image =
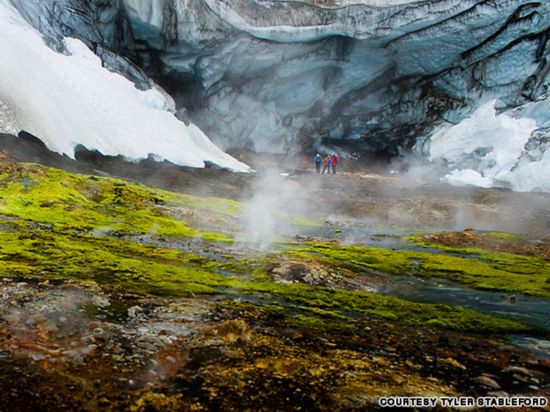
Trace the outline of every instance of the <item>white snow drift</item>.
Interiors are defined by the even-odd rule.
[[[65,44],[71,55],[57,53],[46,46],[39,33],[28,24],[10,4],[8,0],[0,0],[0,28],[2,35],[0,42],[0,99],[11,111],[15,127],[40,137],[51,150],[73,157],[75,148],[79,143],[89,149],[96,149],[106,155],[122,155],[132,160],[145,158],[152,154],[177,164],[195,167],[204,167],[206,161],[237,171],[249,171],[248,167],[225,153],[211,142],[199,128],[192,124],[188,126],[176,119],[170,111],[175,107],[172,99],[159,89],[140,91],[128,80],[103,68],[100,60],[80,40],[65,38]]]
[[[482,106],[469,117],[458,124],[440,131],[431,137],[430,160],[442,159],[454,170],[443,179],[454,185],[473,185],[483,187],[509,187],[516,191],[550,191],[550,151],[546,151],[537,159],[533,159],[526,155],[525,147],[535,129],[547,126],[533,115],[529,117],[520,117],[522,112],[524,115],[543,111],[550,114],[548,100],[528,104],[520,110],[516,111],[516,117],[506,113],[497,115],[494,107],[496,101],[490,101]]]

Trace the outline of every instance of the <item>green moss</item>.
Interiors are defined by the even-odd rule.
[[[472,257],[464,258],[446,255],[429,255],[429,258],[424,258],[420,267],[418,274],[424,276],[437,276],[470,285],[475,288],[550,297],[550,265],[541,259],[505,253],[486,252],[481,250],[466,249],[461,251],[462,253],[477,254],[479,261]]]
[[[204,196],[204,197],[185,194],[174,194],[170,200],[170,204],[172,205],[189,207],[208,211],[232,217],[238,216],[243,210],[243,204],[235,200],[217,197]]]
[[[459,308],[413,303],[372,293],[338,290],[301,284],[282,284],[271,282],[267,273],[274,265],[274,257],[218,262],[173,250],[146,246],[123,240],[105,237],[98,238],[87,234],[49,233],[34,230],[33,232],[0,232],[0,272],[4,276],[25,276],[30,277],[93,280],[101,284],[117,285],[128,291],[163,296],[186,296],[192,294],[233,294],[237,296],[262,296],[262,300],[276,302],[282,299],[290,309],[299,308],[303,315],[317,317],[331,322],[336,321],[348,323],[357,316],[378,316],[402,322],[425,324],[433,320],[451,329],[485,332],[529,330],[529,327],[517,322],[500,319]],[[223,275],[214,272],[229,270],[234,276]]]
[[[421,237],[409,237],[412,242],[421,246],[439,249],[446,252],[446,255],[434,255],[432,260],[422,267],[428,271],[433,270],[436,275],[463,283],[469,284],[476,288],[526,294],[546,297],[550,297],[550,265],[545,261],[537,257],[521,255],[504,252],[495,252],[479,248],[461,248],[445,246],[437,243],[427,242]],[[513,241],[515,235],[505,236],[507,240]]]
[[[212,260],[206,260],[202,262],[201,267],[207,270],[217,273],[230,273],[238,275],[245,275],[249,274],[253,272],[253,267],[249,265],[244,261],[236,259],[226,257],[227,260],[220,261]]]
[[[224,234],[216,233],[202,233],[198,236],[205,240],[213,242],[228,243],[233,243],[233,239],[230,237]]]
[[[413,256],[405,251],[401,253],[391,250],[379,248],[368,248],[357,246],[343,246],[326,243],[308,243],[303,247],[289,249],[287,253],[291,256],[303,259],[313,259],[323,265],[337,269],[347,269],[353,271],[379,272],[397,275],[403,274],[411,270],[412,266],[411,257]]]
[[[295,314],[291,315],[287,318],[287,322],[292,325],[304,328],[311,329],[323,330],[336,329],[340,329],[341,324],[330,323],[323,319],[319,317],[315,316],[310,316],[302,314]]]
[[[409,323],[426,324],[430,321],[438,321],[449,329],[480,332],[517,331],[527,330],[531,328],[519,322],[497,318],[492,316],[478,313],[472,310],[444,305],[422,304],[410,302],[401,299],[384,296],[374,293],[341,290],[298,284],[278,284],[259,282],[250,282],[242,292],[247,293],[267,293],[284,298],[288,302],[295,302],[300,309],[308,308],[309,312],[325,316],[329,315],[333,318],[343,316],[349,320],[358,314],[366,316],[380,316],[392,320]]]
[[[0,232],[0,271],[6,276],[21,276],[89,280],[93,280],[99,283],[123,286],[127,290],[143,293],[183,296],[192,293],[213,293],[216,287],[224,284],[224,277],[201,269],[197,264],[202,259],[195,256],[167,249],[154,248],[112,238],[97,238],[87,235]]]
[[[310,219],[303,216],[298,215],[290,213],[283,213],[279,213],[279,217],[286,222],[292,225],[304,227],[309,228],[317,228],[324,227],[324,223],[322,218]]]
[[[296,307],[299,309],[304,311],[311,312],[321,317],[325,318],[329,318],[343,320],[349,320],[349,318],[337,312],[320,308],[318,307],[313,307],[301,305],[301,306]]]
[[[223,259],[214,260],[175,250],[149,246],[117,238],[115,234],[155,233],[165,236],[197,236],[218,241],[223,239],[223,235],[203,233],[189,227],[166,211],[168,204],[190,205],[189,197],[132,184],[120,180],[72,174],[35,165],[28,165],[0,180],[0,213],[9,217],[0,229],[0,275],[58,279],[93,280],[100,284],[116,285],[125,290],[143,294],[178,297],[196,294],[221,294],[261,301],[263,306],[284,306],[284,316],[291,322],[339,327],[353,327],[356,319],[370,316],[381,317],[394,321],[421,324],[433,324],[447,328],[479,332],[528,331],[530,327],[521,323],[502,319],[455,307],[414,303],[366,292],[338,290],[301,284],[282,284],[273,282],[270,273],[284,254],[290,257],[316,260],[329,268],[362,273],[372,271],[397,274],[412,270],[415,258],[425,265],[435,265],[429,254],[328,244],[285,245],[279,254],[238,259],[226,254]],[[238,212],[239,205],[221,200],[210,207],[202,200],[197,199],[193,206],[230,214]],[[432,272],[458,269],[458,263],[446,261],[444,268],[432,268]],[[505,269],[495,268],[500,273]]]
[[[227,199],[211,198],[201,198],[189,195],[177,194],[123,181],[118,179],[72,174],[60,170],[34,165],[29,165],[17,174],[8,176],[1,183],[0,194],[10,202],[0,202],[0,213],[10,216],[42,223],[46,222],[62,228],[71,228],[82,231],[100,231],[108,234],[141,233],[153,233],[165,236],[201,237],[207,240],[227,243],[232,241],[227,235],[215,233],[205,233],[189,227],[184,220],[174,218],[167,213],[165,204],[183,205],[232,214],[240,207],[236,202]]]
[[[291,249],[287,252],[290,256],[308,260],[312,259],[326,266],[339,270],[343,269],[361,273],[376,272],[397,275],[412,273],[417,276],[426,277],[439,277],[480,289],[520,293],[545,297],[550,297],[550,265],[543,260],[535,257],[498,252],[489,252],[481,249],[441,247],[441,250],[454,254],[440,253],[432,253],[409,250],[394,250],[353,246],[341,246],[330,244],[320,244],[310,243],[304,247]]]
[[[506,232],[488,232],[487,235],[492,238],[501,240],[505,240],[514,241],[519,239],[518,235]]]
[[[499,318],[489,315],[481,314],[475,311],[455,306],[414,303],[399,299],[366,292],[354,292],[320,288],[314,288],[302,285],[281,285],[274,287],[256,285],[256,291],[270,292],[274,295],[284,297],[285,301],[298,303],[290,305],[290,312],[287,308],[283,316],[292,323],[296,322],[303,326],[322,328],[350,329],[355,327],[360,315],[379,317],[391,321],[437,327],[454,330],[481,333],[508,333],[534,331],[535,329],[521,322]]]

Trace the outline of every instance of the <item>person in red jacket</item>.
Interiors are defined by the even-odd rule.
[[[331,164],[333,172],[333,174],[336,174],[336,165],[337,165],[339,161],[339,157],[335,152],[330,159]]]

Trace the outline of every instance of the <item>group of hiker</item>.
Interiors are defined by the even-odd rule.
[[[326,171],[329,175],[332,167],[332,173],[336,175],[336,167],[339,161],[339,157],[336,153],[330,154],[326,154],[323,158],[318,152],[313,158],[315,165],[317,175],[318,174],[324,174]],[[321,164],[325,165],[324,166],[321,172]]]

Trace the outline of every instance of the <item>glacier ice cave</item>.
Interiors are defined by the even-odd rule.
[[[61,0],[24,1],[0,0],[0,25],[4,34],[0,44],[0,131],[14,133],[23,129],[41,138],[50,149],[71,155],[77,145],[138,160],[152,154],[179,164],[200,167],[208,162],[241,172],[248,168],[221,150],[247,148],[262,152],[283,153],[336,145],[355,153],[382,153],[396,157],[412,154],[446,167],[448,183],[508,187],[518,191],[550,191],[550,101],[548,97],[549,72],[550,2],[523,0],[334,0],[300,1],[252,0],[110,0],[99,1]],[[30,87],[32,94],[22,92]]]

